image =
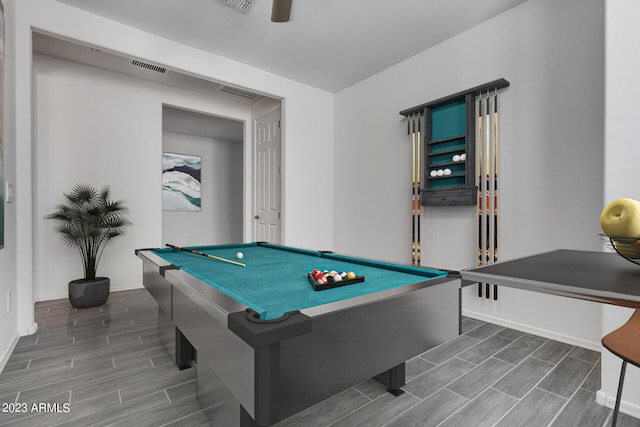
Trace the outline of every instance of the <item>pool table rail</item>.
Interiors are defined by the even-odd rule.
[[[443,270],[430,268],[430,267],[405,264],[391,263],[386,261],[365,259],[360,258],[347,255],[342,255],[327,251],[321,251],[322,257],[326,259],[330,259],[340,261],[386,269],[393,271],[411,274],[423,276],[426,278],[448,277],[449,272]]]
[[[426,277],[424,281],[403,286],[401,286],[370,294],[366,294],[340,301],[333,302],[306,308],[300,310],[301,313],[313,318],[318,318],[322,316],[340,311],[353,309],[362,306],[396,297],[400,297],[408,292],[415,291],[424,288],[433,287],[445,282],[449,282],[457,278],[453,275],[449,276],[443,276],[430,279]]]
[[[179,288],[185,293],[191,295],[197,295],[217,310],[226,316],[231,313],[244,311],[248,309],[249,307],[239,302],[201,280],[180,269],[167,270],[164,277],[173,285]]]
[[[174,265],[168,261],[154,253],[154,249],[149,248],[149,249],[135,249],[135,255],[143,259],[150,261],[155,267],[158,273],[164,277],[166,270],[174,269],[178,269],[179,267]]]

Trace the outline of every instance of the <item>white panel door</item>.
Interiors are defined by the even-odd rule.
[[[254,205],[255,209],[254,220],[254,240],[275,243],[281,243],[281,136],[280,108],[255,121],[255,174],[256,180],[254,188]]]

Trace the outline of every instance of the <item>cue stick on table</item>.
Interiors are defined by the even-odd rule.
[[[198,251],[177,246],[173,245],[167,243],[166,246],[178,250],[180,250],[207,257],[208,258],[224,262],[243,267],[246,267],[246,264],[220,257],[204,253]]]

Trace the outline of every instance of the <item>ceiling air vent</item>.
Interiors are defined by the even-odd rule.
[[[167,70],[166,68],[155,65],[137,60],[133,59],[135,60],[132,60],[132,65],[148,70],[163,74],[167,74]]]
[[[261,97],[258,94],[247,91],[232,87],[226,86],[220,86],[218,89],[219,92],[225,93],[240,97],[249,100],[253,101]]]
[[[246,14],[249,9],[252,5],[254,1],[255,0],[220,0],[222,3],[227,5],[245,14]]]

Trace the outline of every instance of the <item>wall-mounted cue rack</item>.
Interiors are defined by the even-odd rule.
[[[424,131],[417,133],[418,154],[420,145],[424,145],[424,166],[415,172],[421,175],[417,180],[425,185],[419,188],[418,201],[424,206],[476,205],[478,201],[476,179],[476,134],[475,130],[476,116],[476,96],[485,93],[493,92],[511,85],[506,79],[500,79],[399,112],[411,121],[417,117],[418,123],[417,127],[420,128],[424,117]]]
[[[477,247],[478,265],[492,264],[498,261],[498,90],[511,85],[504,79],[499,79],[482,85],[399,112],[407,117],[409,138],[412,144],[412,263],[420,265],[421,244],[420,227],[421,205],[433,206],[478,205],[478,243]],[[491,294],[491,285],[478,283],[478,296],[482,298],[484,288],[487,300]],[[498,287],[493,284],[493,299],[498,300]]]

